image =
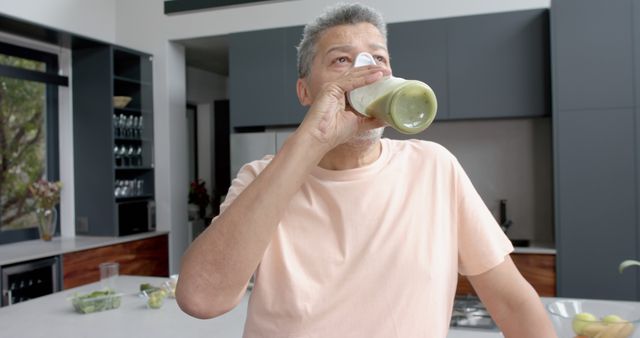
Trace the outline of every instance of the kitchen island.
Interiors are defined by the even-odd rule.
[[[6,307],[0,308],[0,336],[13,338],[24,337],[34,338],[65,337],[109,338],[118,337],[187,338],[240,338],[242,334],[249,297],[249,293],[246,294],[239,305],[227,314],[210,320],[199,320],[184,314],[177,305],[174,299],[167,298],[162,308],[155,310],[147,308],[144,299],[137,296],[140,283],[149,283],[153,285],[161,285],[167,278],[137,276],[119,276],[116,282],[116,289],[124,294],[119,308],[102,312],[87,314],[79,314],[74,312],[69,298],[76,292],[85,293],[101,288],[99,283],[94,283],[56,293]],[[452,328],[447,338],[496,338],[503,337],[501,333],[496,331]],[[543,298],[543,302],[551,302],[555,298]]]

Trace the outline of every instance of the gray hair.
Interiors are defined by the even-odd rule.
[[[328,29],[337,26],[342,25],[364,23],[369,23],[377,28],[386,40],[387,36],[386,24],[381,14],[373,8],[357,3],[351,4],[339,4],[328,9],[321,15],[305,26],[302,38],[297,48],[298,54],[297,60],[298,78],[304,78],[308,76],[311,70],[311,66],[316,53],[316,45],[322,34]]]

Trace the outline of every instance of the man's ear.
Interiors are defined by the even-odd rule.
[[[310,93],[306,80],[298,78],[296,85],[297,95],[301,104],[304,106],[308,106],[312,104],[312,99]]]

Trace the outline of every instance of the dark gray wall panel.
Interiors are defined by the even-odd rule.
[[[307,109],[300,104],[296,90],[296,84],[298,79],[297,64],[297,51],[296,47],[299,43],[302,37],[303,27],[301,26],[290,27],[285,29],[285,68],[283,90],[283,124],[289,124],[293,125],[298,124],[303,120]]]
[[[550,80],[548,38],[548,15],[546,10],[523,11],[455,18],[448,21],[449,71],[449,99],[452,118],[469,118],[539,116],[550,113]]]
[[[117,235],[114,225],[114,174],[112,114],[112,104],[111,100],[113,89],[110,79],[112,70],[111,48],[107,46],[78,49],[73,50],[72,66],[73,70],[73,99],[74,165],[75,208],[76,218],[87,217],[89,229],[85,232],[80,228],[76,229],[79,235],[88,234],[113,236]]]
[[[558,221],[556,225],[557,233],[559,296],[616,299],[637,299],[636,273],[619,275],[617,265],[624,259],[635,257],[637,233],[636,207],[635,126],[633,109],[614,110],[559,111],[556,117],[556,160]]]
[[[438,108],[436,119],[446,119],[449,113],[447,67],[448,62],[446,33],[447,21],[443,19],[434,20],[388,24],[388,46],[394,76],[422,81],[428,84],[435,92],[438,102]]]
[[[634,103],[633,82],[633,61],[631,52],[632,44],[632,13],[631,0],[604,1],[600,0],[562,0],[553,2],[553,15],[559,19],[553,21],[554,37],[554,61],[556,69],[555,80],[558,110],[632,107]]]
[[[281,118],[282,111],[283,83],[285,52],[285,37],[283,29],[272,29],[270,30],[256,31],[233,34],[230,38],[229,61],[229,93],[230,97],[231,121],[231,126],[261,126],[277,124]]]

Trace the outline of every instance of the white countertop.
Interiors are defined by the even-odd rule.
[[[75,313],[68,298],[75,292],[83,293],[99,289],[99,283],[93,283],[6,307],[0,308],[0,332],[2,336],[15,338],[24,337],[34,338],[67,337],[107,338],[122,337],[184,338],[241,338],[250,294],[246,294],[240,304],[227,314],[210,320],[201,320],[188,316],[180,310],[174,299],[167,298],[162,308],[157,310],[147,309],[144,300],[136,295],[140,283],[150,283],[158,286],[167,278],[135,276],[119,276],[116,284],[117,290],[124,293],[120,308],[91,314],[81,314]],[[451,329],[447,338],[498,338],[503,336],[498,332],[492,331],[463,329]]]
[[[553,244],[537,243],[532,243],[532,245],[527,247],[514,247],[514,253],[521,254],[547,254],[554,255],[556,254],[556,250]]]
[[[188,316],[180,310],[174,299],[167,298],[162,308],[157,310],[147,309],[144,300],[136,295],[141,283],[150,283],[158,286],[168,278],[136,276],[119,276],[115,288],[124,293],[120,308],[97,313],[85,314],[75,313],[68,298],[75,292],[85,293],[99,289],[99,282],[60,292],[10,306],[0,308],[0,337],[22,338],[78,337],[95,338],[132,337],[175,338],[241,338],[250,294],[246,294],[239,305],[225,315],[209,320],[201,320]],[[451,328],[447,338],[504,338],[500,332],[478,329]],[[543,297],[542,302],[547,304],[558,299]]]
[[[157,231],[126,236],[116,237],[83,236],[71,237],[56,237],[49,241],[35,240],[25,241],[9,244],[0,245],[0,265],[4,265],[68,253],[127,242],[168,234],[166,231]]]

